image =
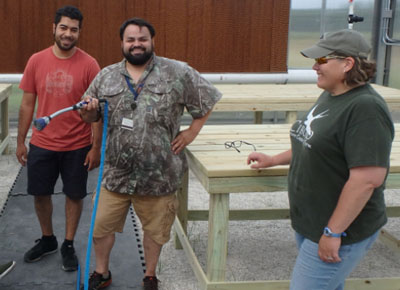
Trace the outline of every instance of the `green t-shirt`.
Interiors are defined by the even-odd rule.
[[[389,168],[389,161],[391,146],[394,136],[394,127],[385,101],[370,85],[366,84],[351,90],[341,95],[333,96],[325,91],[304,118],[295,122],[292,127],[291,132],[292,157],[288,179],[289,189],[290,214],[294,231],[317,243],[336,206],[343,187],[349,177],[349,170],[354,167],[363,166],[376,166]],[[342,244],[351,244],[362,240],[370,236],[387,222],[383,192],[384,184],[375,190],[372,196],[360,214],[346,230],[347,236],[342,238]]]

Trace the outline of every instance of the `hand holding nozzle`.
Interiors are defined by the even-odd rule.
[[[79,108],[83,111],[84,110],[89,112],[95,110],[93,111],[98,111],[99,107],[99,100],[90,96],[85,96],[82,101],[83,104],[81,108]]]
[[[97,120],[86,120],[83,116],[82,112],[86,111],[89,112],[89,118],[92,114],[96,119],[98,112],[99,102],[105,102],[105,100],[99,100],[95,98],[89,97],[91,96],[86,96],[82,101],[70,107],[65,108],[58,111],[54,113],[49,116],[42,117],[34,120],[33,123],[37,130],[41,131],[42,130],[48,125],[53,118],[63,113],[73,110],[80,110],[83,120],[87,122],[93,122]]]
[[[99,118],[99,102],[103,101],[105,100],[101,100],[101,101],[96,98],[92,98],[91,96],[85,96],[83,99],[83,105],[81,109],[80,107],[80,114],[82,118],[85,122],[96,122]]]

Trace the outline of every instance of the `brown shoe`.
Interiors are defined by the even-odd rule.
[[[143,289],[146,290],[158,290],[158,281],[157,277],[153,276],[146,276],[143,280]]]

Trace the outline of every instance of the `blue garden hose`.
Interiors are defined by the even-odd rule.
[[[90,265],[90,259],[92,242],[93,230],[95,222],[96,214],[97,210],[98,200],[100,193],[101,184],[103,173],[105,155],[106,141],[107,132],[108,114],[108,102],[102,98],[99,102],[105,102],[104,108],[103,127],[102,137],[101,156],[100,166],[97,185],[95,198],[93,208],[87,248],[85,268],[84,283],[84,290],[88,290],[88,284]],[[58,111],[49,116],[44,117],[35,119],[33,123],[36,128],[40,131],[44,129],[51,120],[53,118],[63,113],[73,110],[77,110],[82,108],[86,104],[89,102],[82,101],[72,106]],[[78,263],[77,278],[77,290],[81,289],[80,288],[81,268]]]
[[[76,286],[77,284],[77,290],[81,289],[80,288],[80,281],[81,271],[79,263],[78,262],[77,277],[77,281]]]
[[[88,285],[90,265],[90,261],[91,251],[93,232],[95,221],[97,211],[98,201],[99,198],[102,179],[104,166],[105,153],[107,132],[108,114],[108,103],[109,102],[105,101],[104,109],[103,126],[102,138],[101,153],[101,158],[98,178],[96,191],[91,219],[90,229],[89,234],[87,248],[85,265],[84,284],[84,290],[88,290]],[[81,289],[80,288],[80,268],[78,264],[77,290]]]

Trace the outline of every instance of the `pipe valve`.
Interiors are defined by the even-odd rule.
[[[352,15],[354,14],[349,14],[348,17],[348,23],[353,23],[362,22],[364,19],[364,17],[360,16]]]

